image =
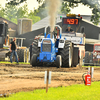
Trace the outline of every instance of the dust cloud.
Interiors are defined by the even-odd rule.
[[[53,32],[56,21],[56,16],[59,9],[61,5],[61,0],[47,0],[48,6],[48,13],[50,17],[49,21],[50,23],[50,31]]]

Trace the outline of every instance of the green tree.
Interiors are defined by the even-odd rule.
[[[77,5],[81,3],[84,4],[85,6],[89,6],[87,7],[92,8],[92,12],[93,14],[91,18],[91,20],[95,25],[99,25],[98,24],[100,21],[99,22],[100,16],[100,0],[64,0],[62,1],[69,2],[69,7],[75,7],[76,5],[79,6]]]
[[[26,3],[23,7],[19,7],[18,9],[18,7],[14,5],[9,5],[7,3],[4,10],[5,18],[15,23],[17,23],[17,20],[20,18],[27,18],[28,16],[28,9]]]
[[[41,19],[45,18],[47,15],[47,10],[45,9],[47,9],[45,5],[45,1],[40,7],[39,5],[39,8],[35,10],[34,11],[36,16],[40,16]]]
[[[32,21],[33,24],[39,21],[40,20],[42,19],[38,16],[36,16],[36,12],[33,12],[32,9],[28,15],[28,18],[33,20]]]
[[[62,2],[62,4],[61,11],[59,13],[63,14],[67,14],[71,11],[69,7],[68,2]]]
[[[28,0],[10,0],[11,1],[7,3],[10,5],[18,5]],[[7,1],[9,0],[7,0],[5,0]]]
[[[75,7],[79,5],[78,4],[82,3],[83,4],[86,6],[86,5],[90,7],[91,9],[92,7],[92,12],[93,14],[91,18],[91,21],[95,24],[97,25],[100,21],[99,22],[100,14],[100,0],[63,0],[64,2],[68,2],[67,6],[68,5],[67,7]],[[12,0],[8,3],[11,5],[17,5],[23,2],[28,1],[26,0],[13,0],[12,2]],[[67,9],[65,5],[62,10],[62,12],[63,12],[67,11],[65,9]],[[43,4],[44,0],[37,0],[37,2],[41,3],[42,2]],[[64,7],[65,7],[66,8],[64,8]],[[70,8],[68,8],[68,9],[69,9]]]
[[[26,0],[9,0],[10,2],[7,3],[10,5],[20,5],[18,4],[28,1]],[[43,0],[37,0],[38,3],[43,3],[45,1]],[[9,1],[7,0],[5,0],[7,1]]]
[[[5,17],[10,20],[13,18],[17,18],[16,14],[17,10],[17,7],[13,5],[10,5],[6,4],[4,11]]]
[[[17,13],[16,12],[17,18],[17,19],[22,18],[27,18],[28,16],[28,8],[26,3],[23,7],[19,7]]]
[[[17,10],[17,7],[13,5],[9,5],[7,3],[4,9],[4,18],[5,18],[15,23],[17,23],[17,18],[16,14]]]
[[[6,4],[5,8],[3,8],[0,4],[0,17],[6,18],[7,19],[17,24],[17,20],[21,18],[27,18],[32,19],[33,23],[35,23],[41,19],[38,15],[37,17],[36,14],[38,10],[35,10],[35,12],[33,11],[32,10],[29,14],[27,4],[25,4],[25,5],[21,7],[16,7],[18,6]]]
[[[4,17],[4,9],[0,4],[0,17]]]

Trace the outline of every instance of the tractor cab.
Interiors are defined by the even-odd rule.
[[[70,36],[68,35],[72,36],[75,36],[76,34],[75,30],[73,30],[71,26],[74,25],[78,26],[79,24],[79,19],[78,17],[77,19],[75,14],[67,14],[65,18],[64,16],[62,19],[62,29],[63,29],[62,31],[63,36],[64,34]],[[64,30],[63,27],[64,25],[65,27],[65,28]]]
[[[85,44],[84,35],[85,37],[84,28],[83,26],[81,29],[81,33],[79,33],[77,32],[79,28],[81,23],[82,17],[80,17],[80,13],[77,18],[75,14],[67,14],[66,17],[60,17],[62,20],[62,38],[66,38],[64,39],[71,41],[75,44]],[[71,27],[74,26],[77,28],[72,30]],[[67,31],[69,30],[69,26],[71,31]]]

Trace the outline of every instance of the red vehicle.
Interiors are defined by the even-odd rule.
[[[93,57],[93,63],[98,64],[100,64],[100,43],[96,44],[94,44]]]
[[[90,51],[85,52],[85,54],[84,65],[89,66],[89,65],[94,66],[99,66],[100,64],[100,43],[96,43],[95,45],[94,43],[93,52],[88,52]]]

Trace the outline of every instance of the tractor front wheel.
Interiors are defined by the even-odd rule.
[[[37,57],[39,56],[40,53],[40,47],[38,47],[38,39],[33,41],[33,45],[32,45],[32,56],[30,55],[32,57],[33,56],[33,54],[36,54],[37,55]],[[42,62],[39,61],[37,61],[37,66],[42,66],[43,64]],[[30,64],[32,65],[32,62],[30,61]],[[31,58],[32,59],[32,58]]]
[[[62,64],[62,60],[61,55],[57,55],[56,60],[56,64],[57,68],[61,68]]]
[[[34,68],[37,64],[37,54],[33,54],[31,59],[31,63]]]

